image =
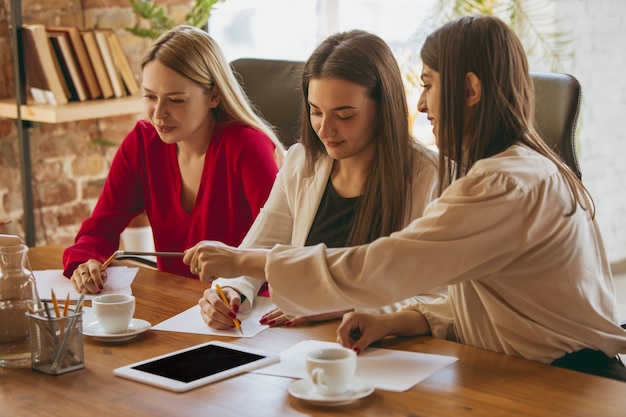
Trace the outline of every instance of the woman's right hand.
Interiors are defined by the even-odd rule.
[[[101,292],[104,288],[104,284],[107,280],[107,276],[106,271],[100,272],[101,263],[93,259],[79,265],[74,271],[70,279],[76,292],[81,293],[84,291],[90,294],[96,294]]]
[[[202,318],[205,323],[212,328],[219,330],[229,329],[234,327],[233,319],[236,319],[236,315],[239,310],[241,302],[241,295],[235,289],[228,287],[222,287],[223,292],[231,306],[230,308],[221,298],[217,291],[213,288],[206,289],[198,302],[201,311],[200,312]]]

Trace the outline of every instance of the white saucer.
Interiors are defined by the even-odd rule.
[[[109,334],[105,333],[98,321],[93,321],[87,325],[83,324],[83,334],[92,337],[96,340],[110,342],[117,342],[129,340],[146,331],[151,328],[151,324],[144,320],[133,318],[130,323],[127,331],[123,333]]]
[[[319,393],[315,386],[309,378],[305,378],[296,381],[290,384],[288,390],[289,394],[296,398],[304,400],[313,404],[324,406],[335,406],[346,405],[369,395],[375,390],[375,386],[370,382],[366,380],[358,378],[354,378],[345,394],[334,396],[325,396]]]

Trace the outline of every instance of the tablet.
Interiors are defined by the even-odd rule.
[[[255,351],[239,346],[217,341],[212,341],[114,369],[115,375],[176,392],[184,392],[220,380],[274,363],[279,361],[280,357],[276,355],[270,355]]]

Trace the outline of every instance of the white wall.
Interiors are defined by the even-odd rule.
[[[626,43],[626,0],[555,0],[556,10],[562,20],[564,29],[572,32],[575,43],[575,54],[572,62],[566,63],[564,70],[577,78],[582,86],[583,99],[578,131],[579,151],[583,180],[595,199],[597,208],[597,220],[602,233],[610,263],[626,261],[626,163],[620,158],[626,154],[626,53],[623,48]]]

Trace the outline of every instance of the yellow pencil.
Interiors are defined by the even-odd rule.
[[[67,315],[69,311],[69,307],[70,295],[68,291],[65,301],[63,315],[64,317],[67,316]]]
[[[51,296],[56,317],[61,317],[58,301],[55,294],[53,289],[51,289]]]
[[[224,303],[230,307],[230,305],[226,297],[221,288],[217,283],[215,287],[216,290],[220,296]],[[243,333],[239,320],[235,318],[232,318],[233,322],[236,327],[241,333],[243,336]]]

